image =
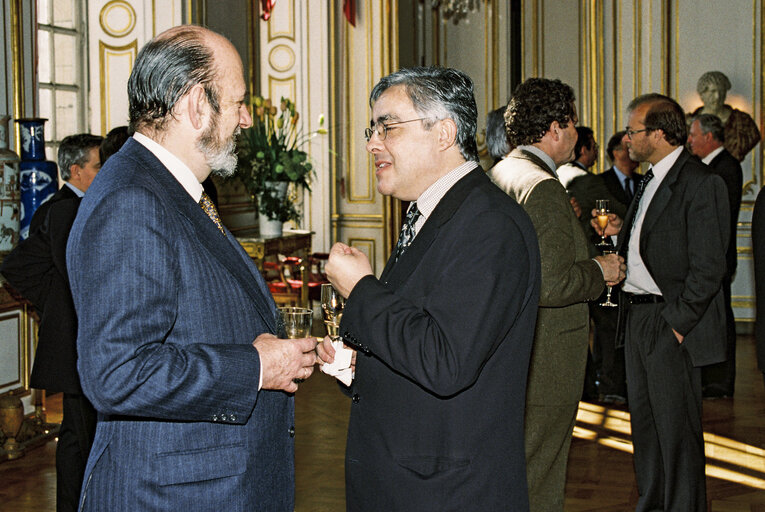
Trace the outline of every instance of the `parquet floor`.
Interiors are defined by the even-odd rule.
[[[704,402],[704,422],[707,445],[707,487],[710,512],[765,512],[765,390],[761,374],[756,370],[753,342],[751,336],[739,336],[737,394],[734,399],[708,400]],[[607,409],[598,404],[582,402],[569,462],[565,508],[566,512],[621,512],[634,509],[637,493],[632,466],[628,411],[621,409]],[[296,399],[296,512],[336,512],[344,510],[344,490],[343,462],[349,400],[337,390],[333,379],[317,372],[310,380],[302,384]],[[54,441],[17,460],[0,464],[0,511],[17,512],[45,512],[54,510],[55,490]],[[48,419],[54,422],[60,415],[60,398],[54,396],[48,400]]]

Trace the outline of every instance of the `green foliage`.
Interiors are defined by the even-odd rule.
[[[289,194],[283,198],[266,184],[272,182],[290,182],[293,187],[310,189],[310,181],[314,174],[313,166],[306,152],[301,149],[306,142],[317,135],[326,134],[323,115],[319,117],[319,129],[306,135],[302,131],[298,126],[299,115],[292,100],[281,98],[279,109],[271,105],[271,101],[258,96],[254,100],[253,124],[250,128],[243,130],[239,139],[237,172],[233,176],[240,180],[251,195],[257,199],[259,211],[270,218],[285,222],[289,220],[299,221],[300,216],[293,199]]]

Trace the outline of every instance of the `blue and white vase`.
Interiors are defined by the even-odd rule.
[[[19,240],[20,218],[19,157],[9,149],[9,133],[8,128],[10,116],[0,114],[0,255],[11,251]]]
[[[54,162],[45,160],[44,124],[47,119],[41,118],[16,119],[20,126],[21,150],[20,175],[21,205],[20,239],[26,239],[29,234],[29,227],[33,214],[41,204],[55,194],[58,189],[57,167]]]

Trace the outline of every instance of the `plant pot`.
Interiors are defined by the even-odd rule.
[[[270,218],[268,215],[259,212],[259,229],[261,237],[281,236],[283,232],[283,222],[277,219]],[[286,200],[287,191],[289,183],[285,182],[267,181],[265,184],[266,193],[279,198],[282,202]]]
[[[269,219],[266,215],[259,213],[259,233],[261,237],[280,237],[283,233],[283,223],[278,220]]]

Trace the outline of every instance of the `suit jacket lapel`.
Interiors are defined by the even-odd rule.
[[[683,150],[676,162],[662,181],[652,199],[644,216],[641,229],[641,251],[645,238],[645,234],[650,232],[651,228],[660,218],[662,213],[670,201],[672,194],[672,188],[678,177],[681,168],[684,166],[690,155],[686,150]]]
[[[441,226],[449,220],[457,209],[463,202],[468,193],[477,186],[477,182],[485,175],[483,169],[479,166],[470,172],[456,183],[442,198],[421,229],[417,234],[413,242],[400,258],[398,262],[393,262],[394,254],[389,260],[380,278],[387,285],[396,288],[406,281],[417,265],[421,261],[440,230]]]
[[[192,225],[199,241],[230,273],[240,284],[251,297],[265,324],[274,332],[276,328],[276,319],[267,305],[271,305],[273,301],[266,298],[271,296],[265,290],[259,274],[256,275],[257,269],[251,261],[243,258],[240,251],[236,250],[232,244],[237,242],[225,238],[233,238],[233,234],[226,229],[227,236],[223,237],[220,231],[207,215],[165,167],[158,161],[155,156],[139,143],[129,140],[143,149],[140,155],[145,161],[150,176],[156,181],[171,205],[178,210],[180,214],[187,218]],[[254,283],[252,277],[256,277]]]

